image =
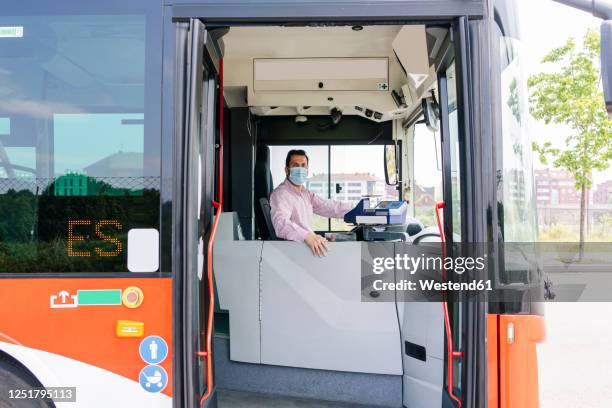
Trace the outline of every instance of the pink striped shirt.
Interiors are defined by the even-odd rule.
[[[304,187],[300,188],[293,185],[286,179],[271,193],[270,200],[272,222],[276,233],[277,237],[292,241],[303,242],[305,237],[312,232],[312,223],[313,213],[326,217],[337,218],[341,218],[354,206],[351,204],[322,198],[318,196]]]

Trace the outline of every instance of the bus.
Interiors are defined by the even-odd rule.
[[[503,408],[539,407],[536,346],[544,337],[542,276],[532,262],[505,263],[503,253],[489,265],[501,279],[495,284],[512,292],[512,299],[504,302],[371,302],[363,300],[362,250],[375,244],[360,236],[348,242],[330,242],[327,257],[314,257],[303,243],[279,240],[270,221],[269,194],[284,178],[286,151],[298,147],[310,154],[308,188],[321,197],[359,203],[362,197],[405,203],[411,222],[399,233],[410,246],[422,242],[467,243],[535,242],[536,219],[528,119],[526,78],[521,65],[521,41],[514,0],[291,1],[136,0],[128,1],[23,0],[4,4],[0,17],[0,402],[6,407],[158,407],[343,406]],[[344,221],[318,216],[313,219],[313,230],[329,237],[352,229]]]

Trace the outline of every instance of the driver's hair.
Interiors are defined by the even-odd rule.
[[[289,164],[292,156],[297,155],[301,156],[305,156],[308,164],[309,160],[308,156],[305,151],[306,150],[298,149],[292,149],[288,151],[286,158],[286,167],[289,167]]]

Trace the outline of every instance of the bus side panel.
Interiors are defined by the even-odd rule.
[[[499,351],[498,344],[499,340],[498,333],[498,327],[499,315],[495,314],[487,314],[487,354],[488,394],[488,408],[499,408],[499,366],[498,362],[499,356]]]
[[[498,345],[499,349],[499,378],[500,408],[539,408],[538,370],[536,344],[544,341],[545,335],[544,317],[537,315],[499,315]]]
[[[172,393],[172,278],[25,278],[3,279],[0,285],[0,349],[18,359],[46,386],[76,386],[77,406],[102,406],[103,401],[118,401],[122,407],[127,401],[145,403],[149,406],[170,406]],[[168,374],[164,385],[155,382],[156,389],[139,383],[142,368],[149,365],[140,354],[140,345],[144,338],[152,335],[159,336],[167,344],[167,356],[153,368],[153,372],[161,367]],[[120,320],[144,323],[143,336],[125,337],[116,334],[117,325]],[[142,305],[130,309],[123,304],[122,297],[126,288],[133,286],[139,288],[144,295]],[[131,390],[129,397],[101,391],[115,389],[107,381],[112,381],[124,390]],[[156,345],[160,360],[164,353],[163,344]]]

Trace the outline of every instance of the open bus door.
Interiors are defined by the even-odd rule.
[[[481,51],[486,43],[486,36],[482,35],[482,22],[469,20],[465,17],[459,17],[451,24],[451,45],[437,67],[440,116],[443,200],[436,208],[443,245],[447,256],[457,256],[453,250],[464,250],[459,243],[487,243],[487,220],[482,215],[492,199],[492,191],[483,187],[483,193],[477,193],[478,187],[483,185],[485,176],[491,172],[486,169],[486,149],[483,145],[489,106],[481,102],[487,100],[486,88],[481,85],[487,74],[482,65],[487,56],[486,52]],[[486,347],[486,303],[453,296],[444,304],[445,322],[445,362],[443,407],[486,407],[487,352]],[[477,250],[477,246],[470,246],[471,250]]]
[[[465,115],[460,116],[459,107],[459,87],[464,84],[457,82],[457,47],[450,47],[447,51],[447,55],[443,59],[438,70],[438,88],[440,103],[440,118],[443,189],[443,202],[436,204],[436,215],[440,232],[443,255],[452,256],[453,243],[461,240],[462,232],[465,228],[465,222],[462,222],[466,214],[461,207],[465,202],[461,196],[465,194],[461,184],[465,173],[460,166],[464,161],[461,153],[465,151],[465,141],[459,138],[466,133],[460,131],[460,120],[465,130]],[[460,384],[461,375],[458,369],[464,356],[461,350],[463,340],[460,313],[461,304],[450,302],[445,300],[442,304],[444,311],[445,339],[445,367],[443,387],[443,407],[462,407],[465,401]],[[466,38],[454,36],[454,40],[458,42]]]
[[[182,338],[182,376],[184,380],[181,397],[184,406],[208,406],[215,401],[211,396],[214,390],[212,360],[212,311],[213,305],[212,264],[211,250],[222,202],[222,182],[215,188],[215,173],[222,175],[222,168],[216,169],[215,149],[217,134],[221,139],[217,152],[221,158],[222,150],[222,129],[217,129],[216,123],[222,123],[222,103],[219,96],[223,94],[219,86],[222,80],[222,69],[221,50],[213,36],[199,19],[191,19],[187,22],[177,22],[177,90],[176,99],[177,107],[175,143],[177,167],[175,182],[180,195],[176,200],[182,204],[177,209],[177,237],[181,249],[180,258],[181,281],[175,294],[184,301],[178,304],[180,317],[174,331],[179,331]]]

